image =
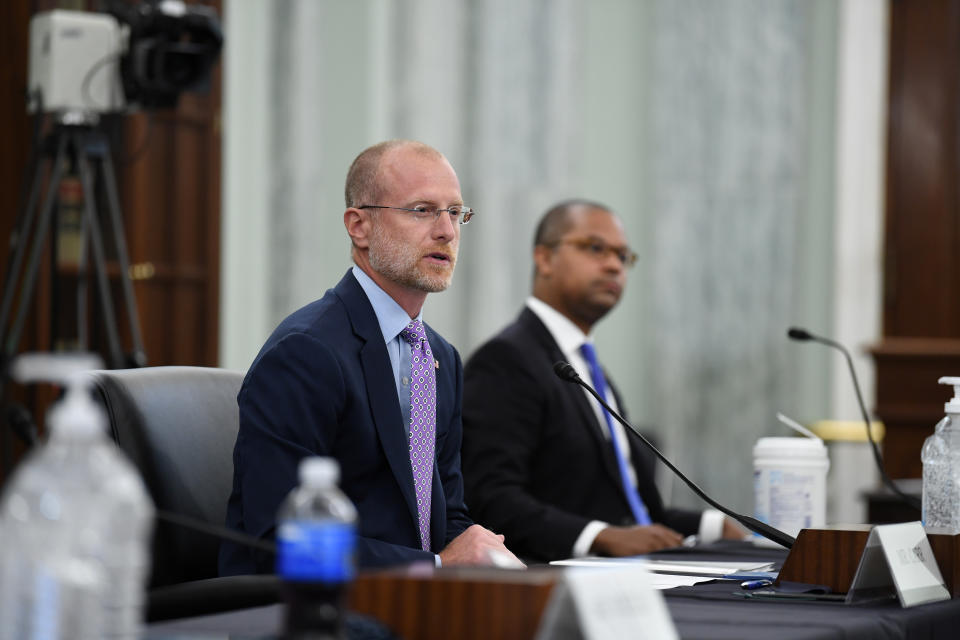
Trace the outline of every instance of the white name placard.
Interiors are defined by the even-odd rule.
[[[639,562],[634,566],[610,568],[571,568],[564,571],[564,578],[555,586],[538,631],[537,640],[553,638],[597,640],[636,637],[637,629],[643,629],[644,637],[672,640],[676,640],[678,636],[661,593],[653,589],[646,568]]]
[[[909,607],[950,598],[926,534],[920,522],[876,526],[871,531],[847,598],[849,604],[872,598],[886,590],[895,589],[902,607]]]

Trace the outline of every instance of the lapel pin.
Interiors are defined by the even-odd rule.
[[[435,369],[439,369],[440,367],[439,361],[435,359]]]

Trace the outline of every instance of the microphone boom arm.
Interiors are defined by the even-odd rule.
[[[604,400],[591,386],[584,382],[568,362],[557,362],[554,366],[554,371],[561,379],[578,384],[588,391],[616,420],[637,435],[646,447],[650,450],[699,497],[709,505],[735,520],[748,529],[776,543],[789,549],[794,545],[795,538],[754,518],[740,514],[722,505],[709,496],[684,474],[651,443],[645,437],[637,428],[627,421]]]
[[[199,533],[233,542],[242,546],[247,546],[276,555],[276,544],[270,541],[261,539],[224,527],[205,522],[197,518],[162,509],[156,509],[156,520],[188,529]]]
[[[883,484],[908,505],[921,511],[922,506],[915,496],[911,496],[903,492],[889,476],[884,467],[879,447],[873,436],[870,419],[864,402],[851,356],[848,350],[840,343],[825,337],[813,334],[803,328],[791,327],[787,333],[788,337],[797,341],[814,341],[839,350],[845,358],[851,375],[861,415],[865,425],[867,438],[870,443],[875,463],[879,471]]]

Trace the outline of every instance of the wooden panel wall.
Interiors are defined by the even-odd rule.
[[[950,389],[936,385],[938,376],[960,375],[960,0],[891,0],[890,5],[890,60],[883,322],[883,341],[872,350],[877,366],[876,414],[889,426],[884,451],[887,470],[894,477],[917,477],[921,476],[920,447],[943,413],[943,404],[951,395]]]
[[[8,0],[0,3],[0,84],[0,122],[5,123],[0,150],[0,263],[5,278],[8,268],[8,242],[15,224],[22,182],[28,160],[30,135],[30,123],[25,110],[25,93],[27,82],[28,25],[31,13],[29,0]],[[0,477],[0,484],[5,476],[5,466],[22,455],[23,446],[9,435],[6,418],[0,413]],[[7,389],[6,399],[32,406],[36,404],[36,389]],[[33,334],[33,323],[28,323],[27,332]]]
[[[213,82],[215,89],[208,95],[183,95],[175,112],[136,115],[125,119],[124,134],[128,149],[137,141],[148,140],[148,152],[133,165],[118,167],[118,178],[122,185],[121,205],[127,216],[127,235],[135,279],[135,290],[149,365],[193,365],[216,366],[218,358],[220,230],[220,72],[218,67]]]

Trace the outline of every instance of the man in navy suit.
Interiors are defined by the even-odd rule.
[[[463,205],[458,178],[444,155],[419,142],[396,140],[377,144],[361,153],[352,164],[346,180],[344,224],[351,241],[354,267],[320,299],[289,315],[270,336],[248,371],[239,394],[240,426],[234,453],[234,481],[227,512],[227,526],[258,538],[273,538],[278,507],[297,482],[298,461],[306,456],[335,457],[341,466],[341,486],[358,510],[358,562],[361,567],[384,566],[424,560],[445,566],[516,560],[503,545],[503,537],[472,523],[465,507],[460,466],[462,367],[457,350],[422,322],[421,310],[428,293],[448,288],[456,262],[461,227],[474,213]],[[220,552],[220,575],[274,571],[271,555],[225,541]],[[411,453],[429,431],[434,453],[419,461]],[[434,374],[428,407],[418,404],[425,375]],[[409,337],[415,328],[420,338]]]
[[[556,205],[543,216],[534,237],[534,291],[517,319],[473,354],[467,363],[463,415],[464,428],[463,465],[468,500],[478,521],[505,533],[516,553],[526,558],[545,561],[587,555],[626,556],[644,554],[680,544],[684,535],[697,534],[706,541],[720,537],[741,538],[745,532],[717,511],[697,512],[666,508],[653,481],[654,459],[635,434],[622,428],[583,390],[554,376],[553,363],[567,360],[594,388],[606,387],[606,401],[624,412],[624,404],[597,361],[592,335],[593,326],[618,304],[636,256],[630,249],[620,219],[603,204],[573,199]]]

